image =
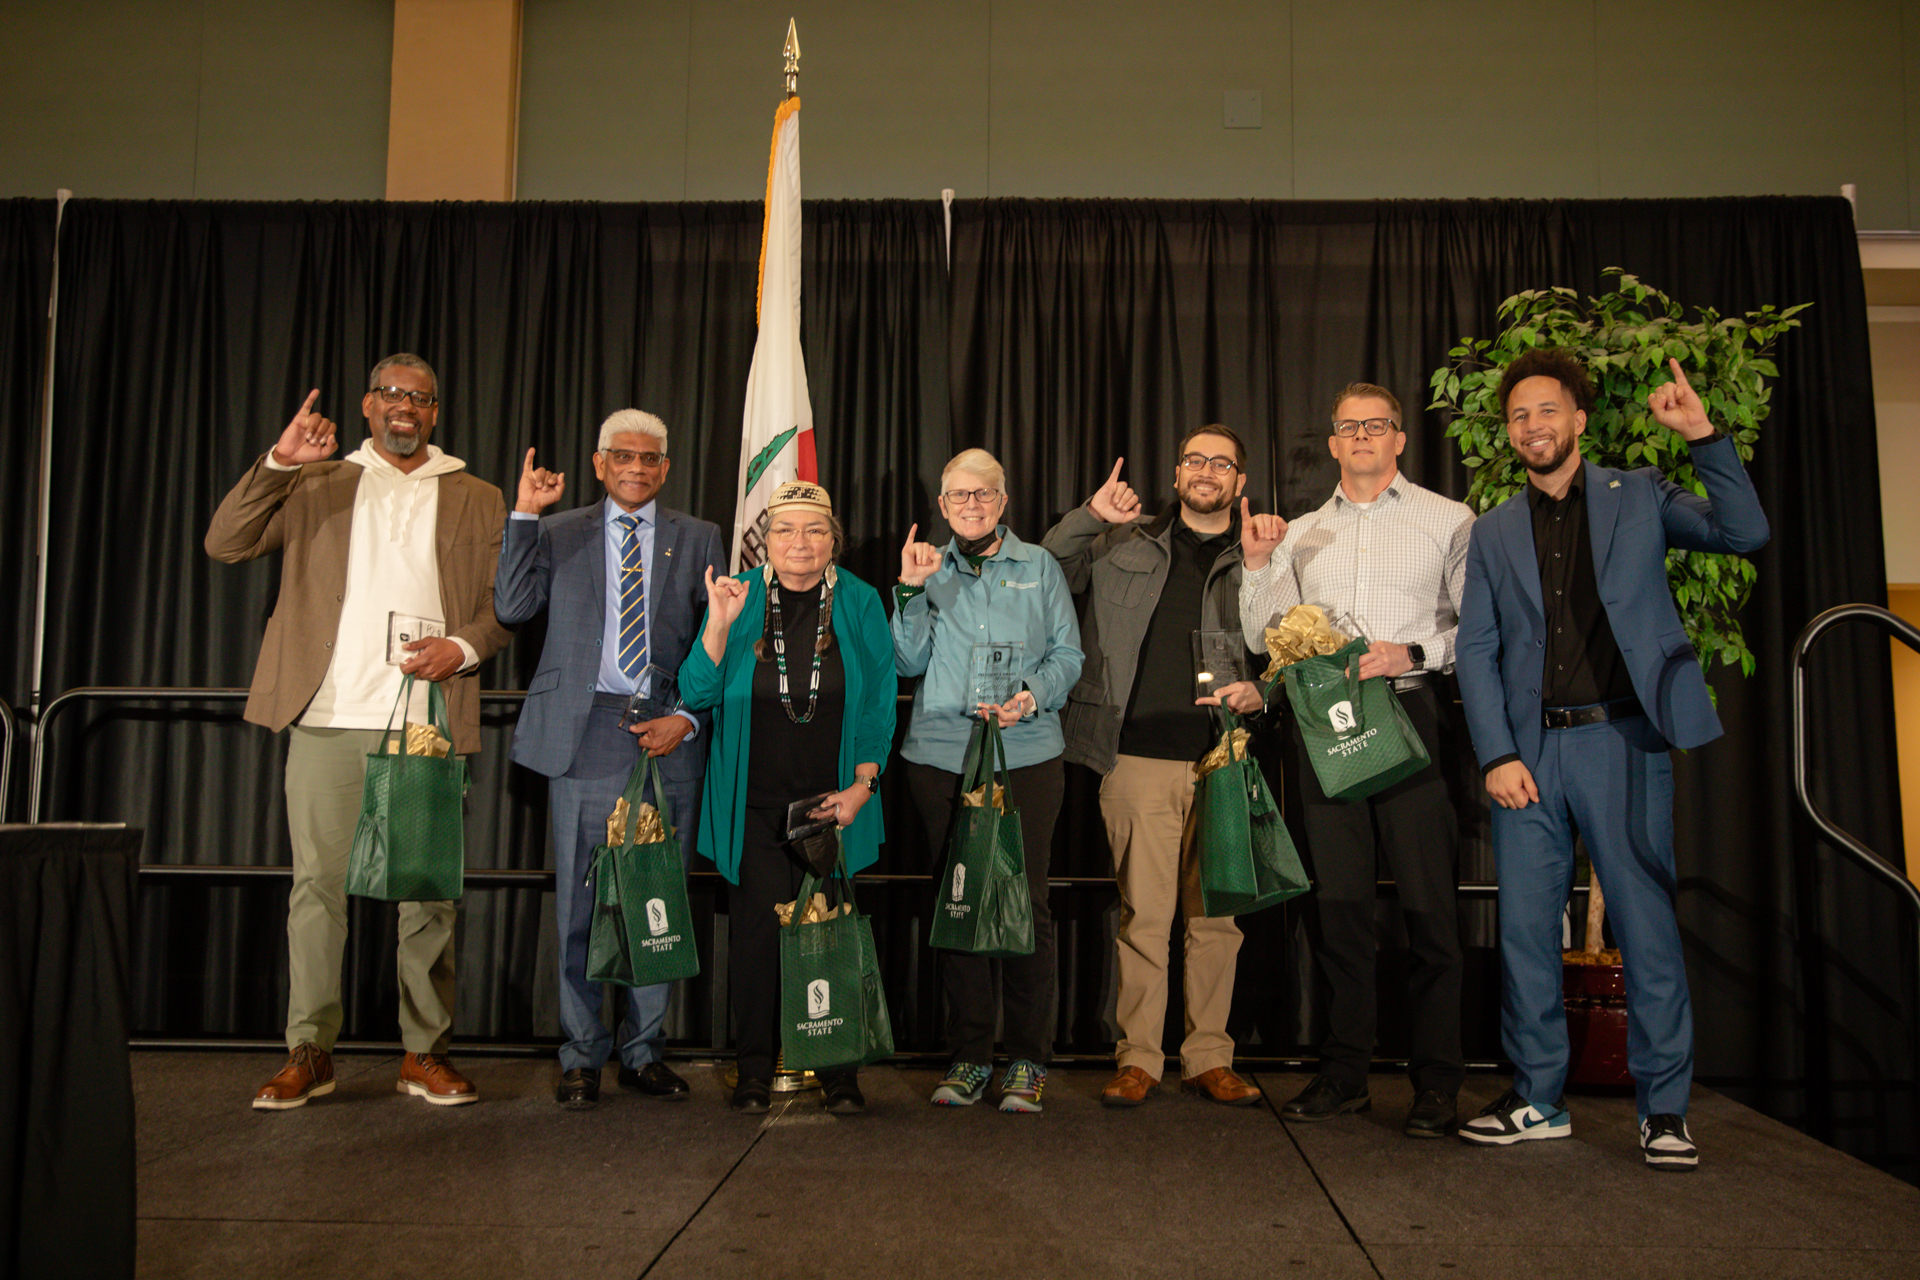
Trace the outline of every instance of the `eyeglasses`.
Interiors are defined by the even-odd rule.
[[[1357,436],[1363,427],[1368,436],[1377,436],[1384,435],[1396,425],[1392,419],[1384,418],[1373,418],[1364,420],[1354,420],[1350,419],[1333,421],[1332,425],[1335,435],[1349,438]]]
[[[415,407],[426,408],[437,405],[437,394],[433,392],[406,389],[396,386],[379,386],[370,389],[386,403],[395,404],[404,399],[410,400]]]
[[[802,537],[815,540],[832,538],[831,528],[814,526],[802,528],[789,526],[774,526],[768,530],[767,538],[771,542],[789,542]]]
[[[1208,456],[1190,452],[1180,459],[1180,465],[1187,470],[1196,471],[1205,468],[1217,475],[1226,475],[1238,470],[1238,463],[1233,459],[1222,456]]]
[[[1000,490],[989,488],[980,488],[971,490],[959,489],[944,491],[941,496],[949,506],[962,507],[971,502],[976,502],[982,505],[990,505],[1001,496]]]
[[[658,467],[666,456],[662,453],[651,451],[637,451],[618,449],[604,451],[602,455],[617,467],[624,467],[637,462],[644,467],[651,468]]]

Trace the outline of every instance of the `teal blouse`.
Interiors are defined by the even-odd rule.
[[[749,588],[743,610],[729,630],[723,662],[716,667],[698,638],[679,670],[679,693],[689,711],[716,709],[711,720],[708,765],[702,797],[699,849],[732,884],[739,882],[755,656],[752,649],[765,627],[766,593],[762,569],[739,575]],[[845,703],[838,750],[840,787],[853,786],[855,765],[868,761],[885,768],[895,733],[897,688],[892,639],[881,598],[872,586],[838,568],[831,626],[841,653],[845,682]],[[852,873],[874,864],[885,835],[880,801],[877,795],[864,804],[852,825],[842,833],[847,866]],[[704,635],[704,619],[695,636]]]

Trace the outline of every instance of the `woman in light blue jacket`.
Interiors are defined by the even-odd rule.
[[[1013,800],[1020,812],[1027,881],[1033,905],[1035,947],[1030,956],[1001,960],[999,992],[993,981],[993,962],[970,953],[941,952],[952,1064],[931,1098],[938,1105],[971,1105],[983,1096],[992,1072],[996,993],[1001,997],[1010,1064],[1001,1081],[1001,1111],[1039,1112],[1051,1052],[1057,967],[1047,884],[1051,839],[1063,796],[1062,734],[1058,714],[1080,673],[1083,658],[1074,604],[1063,574],[1051,554],[1020,540],[1000,522],[1006,508],[1005,471],[989,452],[971,448],[956,456],[943,471],[939,506],[955,537],[940,549],[916,540],[917,524],[903,546],[891,633],[898,674],[920,679],[902,752],[910,792],[924,820],[940,872],[958,799],[964,753],[976,719],[991,715],[1002,726]],[[1013,686],[1003,702],[979,703],[973,681],[975,646],[1017,644]]]

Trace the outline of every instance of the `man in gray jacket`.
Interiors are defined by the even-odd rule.
[[[1175,470],[1176,502],[1151,519],[1141,514],[1139,497],[1120,478],[1122,458],[1094,496],[1048,531],[1042,545],[1057,558],[1082,606],[1083,672],[1063,711],[1064,757],[1103,774],[1101,802],[1123,906],[1118,938],[1118,1073],[1102,1092],[1103,1105],[1139,1106],[1157,1083],[1166,1064],[1161,1043],[1166,1012],[1168,948],[1172,924],[1181,912],[1181,854],[1193,801],[1193,764],[1214,744],[1209,714],[1193,697],[1193,631],[1240,632],[1238,600],[1242,558],[1235,502],[1246,485],[1244,445],[1231,430],[1212,424],[1189,433],[1179,446]],[[1213,918],[1185,915],[1185,1036],[1180,1050],[1183,1087],[1229,1105],[1252,1105],[1260,1092],[1231,1071],[1234,1045],[1226,1030],[1241,934],[1232,917]],[[1244,680],[1221,688],[1218,698],[1240,712],[1260,709],[1259,688]]]

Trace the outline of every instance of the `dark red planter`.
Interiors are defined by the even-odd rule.
[[[1563,965],[1563,984],[1570,1048],[1568,1084],[1591,1087],[1618,1087],[1632,1084],[1627,1058],[1627,1012],[1622,965],[1588,965],[1567,963]]]

